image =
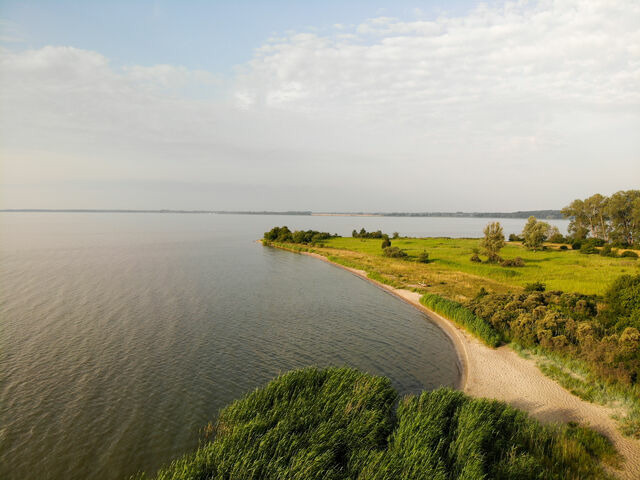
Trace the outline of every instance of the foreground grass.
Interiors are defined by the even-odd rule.
[[[159,480],[216,479],[419,479],[586,479],[609,478],[600,462],[615,464],[619,459],[609,441],[593,431],[572,425],[543,425],[501,402],[470,398],[457,391],[442,389],[403,399],[396,410],[396,394],[388,379],[364,374],[352,369],[340,368],[319,369],[309,368],[286,374],[223,409],[215,426],[215,437],[196,451],[175,461],[152,477]],[[137,479],[151,478],[142,473]]]
[[[428,251],[431,263],[424,264],[403,260],[389,259],[382,256],[381,240],[338,237],[325,240],[324,244],[327,248],[341,250],[330,254],[340,257],[350,256],[346,252],[365,255],[352,257],[383,274],[393,276],[410,283],[429,285],[428,290],[434,293],[441,293],[440,285],[456,284],[463,295],[468,291],[475,293],[482,286],[497,293],[504,293],[513,287],[520,288],[530,283],[541,282],[546,284],[548,290],[558,290],[588,294],[602,294],[615,278],[626,273],[639,273],[640,261],[626,258],[615,258],[581,254],[577,251],[552,249],[535,252],[525,249],[521,244],[509,242],[499,254],[506,259],[521,257],[526,262],[524,267],[507,268],[492,264],[471,262],[470,258],[479,244],[479,239],[423,238],[403,238],[392,240],[392,245],[405,250],[413,260],[424,250]]]

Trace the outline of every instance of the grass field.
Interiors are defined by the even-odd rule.
[[[640,274],[640,261],[635,259],[605,257],[598,255],[586,255],[573,250],[562,250],[552,247],[546,250],[534,252],[528,250],[518,243],[509,242],[499,254],[505,259],[524,258],[525,267],[502,267],[496,264],[476,263],[469,260],[479,245],[479,239],[421,238],[403,238],[392,240],[392,245],[405,250],[409,255],[408,260],[387,258],[382,255],[381,240],[338,237],[324,241],[325,248],[313,247],[315,251],[342,263],[380,275],[389,282],[451,297],[452,293],[462,299],[475,295],[481,286],[496,293],[512,291],[534,282],[544,282],[549,290],[558,290],[588,294],[603,294],[613,280],[622,274]],[[428,252],[431,262],[427,264],[417,263],[416,258],[424,250]]]

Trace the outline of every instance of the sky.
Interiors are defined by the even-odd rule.
[[[640,2],[634,0],[478,2],[460,1],[274,1],[196,2],[8,1],[0,0],[0,208],[97,208],[356,211],[504,211],[561,208],[575,198],[640,187]]]

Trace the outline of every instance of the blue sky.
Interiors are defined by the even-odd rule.
[[[321,31],[336,24],[357,24],[368,18],[387,16],[401,18],[430,18],[444,13],[461,14],[474,6],[472,2],[455,0],[434,2],[398,1],[358,1],[346,2],[337,0],[315,1],[190,1],[183,2],[153,1],[134,2],[128,1],[2,1],[0,3],[0,18],[13,24],[16,29],[14,33],[20,41],[5,46],[16,48],[40,48],[46,45],[63,45],[101,52],[116,64],[137,64],[141,65],[172,64],[230,74],[233,66],[249,61],[254,50],[270,37],[291,30],[301,31],[315,29]]]
[[[249,2],[37,2],[0,0],[0,207],[7,208],[139,208],[353,211],[495,211],[561,208],[575,198],[639,187],[640,162],[640,3],[635,0],[551,0],[468,2],[297,1]]]

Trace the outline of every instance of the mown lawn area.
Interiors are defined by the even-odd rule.
[[[599,255],[588,255],[572,250],[559,250],[555,246],[543,251],[529,251],[519,243],[509,242],[499,253],[504,259],[523,258],[526,264],[522,267],[503,267],[497,264],[475,263],[470,260],[475,250],[479,248],[479,239],[423,238],[399,238],[391,241],[392,245],[406,251],[409,256],[405,259],[384,258],[380,239],[365,239],[345,237],[337,237],[324,241],[325,248],[314,248],[317,252],[353,266],[378,273],[389,280],[405,286],[418,285],[427,291],[451,295],[453,289],[456,295],[464,297],[473,296],[482,285],[490,291],[503,292],[520,288],[530,283],[539,282],[546,284],[547,290],[558,290],[588,294],[602,294],[616,277],[621,275],[640,273],[640,261],[636,259],[603,257]],[[417,257],[424,249],[429,254],[430,264],[417,263]]]

